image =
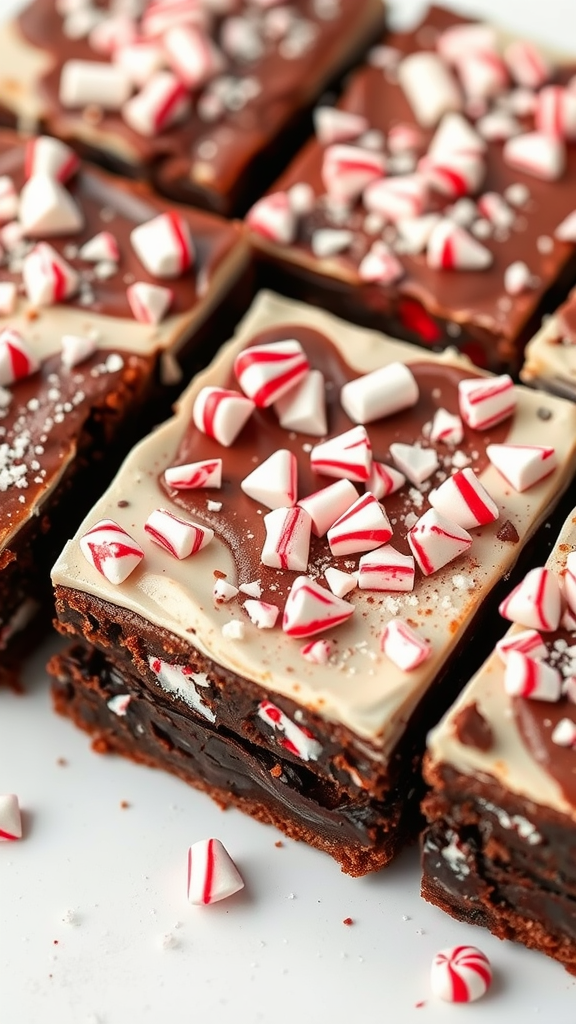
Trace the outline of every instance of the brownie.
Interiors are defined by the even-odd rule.
[[[410,32],[389,34],[371,51],[364,66],[354,73],[335,109],[317,109],[316,137],[309,141],[272,188],[267,207],[259,204],[247,215],[261,268],[261,281],[307,301],[319,302],[334,313],[435,350],[454,345],[480,366],[517,372],[525,344],[540,326],[542,315],[561,302],[576,277],[575,249],[569,231],[554,232],[573,211],[576,182],[576,143],[550,138],[542,128],[552,103],[569,95],[561,88],[576,72],[576,62],[545,66],[542,88],[519,87],[503,58],[515,68],[516,52],[495,30],[433,6],[420,26]],[[447,76],[453,98],[431,114],[413,108],[405,87],[416,72],[411,61],[424,59],[437,62],[416,95],[437,98],[439,76]],[[534,146],[538,158],[552,147],[559,164],[542,172],[520,168],[514,147]],[[476,38],[457,40],[458,54],[454,54],[454,30],[483,33],[481,44],[492,70],[487,77],[473,78]]]
[[[562,305],[544,321],[543,325],[526,347],[524,363],[519,374],[524,383],[576,401],[576,291],[573,291]]]
[[[430,736],[424,776],[432,789],[423,803],[428,822],[423,838],[423,896],[456,918],[488,927],[497,937],[514,940],[557,959],[572,973],[576,974],[576,880],[573,855],[576,808],[574,669],[576,630],[574,587],[570,588],[571,553],[576,549],[576,509],[567,518],[546,565],[563,591],[554,616],[529,636],[517,613],[504,641],[524,645],[520,666],[505,664],[497,649],[491,654],[448,714]],[[546,671],[548,688],[526,685],[524,672],[537,674]]]
[[[337,319],[323,311],[261,292],[230,343],[182,396],[174,418],[137,446],[53,569],[59,629],[74,645],[52,661],[55,707],[93,735],[97,750],[111,750],[169,770],[228,805],[234,805],[331,854],[349,874],[359,875],[387,864],[416,827],[419,765],[426,731],[452,699],[476,654],[471,637],[482,647],[481,614],[491,591],[509,570],[572,476],[575,462],[576,409],[569,403],[510,384],[506,418],[485,430],[472,429],[460,421],[458,392],[461,381],[485,382],[468,361],[454,353],[437,356]],[[418,570],[412,590],[356,588],[366,551],[411,562],[408,534],[428,514],[431,489],[446,481],[458,467],[488,488],[498,519],[470,533],[471,547],[427,576]],[[272,367],[285,348],[306,354],[305,376],[290,388],[299,398],[300,429],[282,404],[256,407],[229,448],[207,435],[220,427],[212,404],[209,423],[202,414],[223,387],[230,401],[241,401],[235,367],[248,394],[253,393],[253,367]],[[346,549],[318,521],[299,571],[290,544],[305,534],[307,497],[335,483],[352,490],[343,503],[369,504],[375,519]],[[342,387],[376,369],[412,380],[412,404],[356,429],[339,400]],[[523,444],[536,440],[556,446],[557,469],[522,495],[515,493],[488,461],[489,444]],[[351,452],[373,463],[364,498],[346,478],[338,481],[315,449],[324,433],[335,439],[354,428]],[[195,536],[193,556],[177,558],[159,543],[169,512]],[[408,666],[383,640],[383,632],[407,629],[426,659]],[[181,489],[187,473],[213,473],[221,459],[221,487]],[[392,466],[392,458],[433,460],[416,484]],[[462,431],[453,443],[434,441],[438,410]],[[291,456],[297,469],[297,492],[284,497],[280,463]],[[385,468],[395,480],[383,502],[390,527],[384,532],[377,477]],[[304,420],[301,394],[321,380],[311,420]],[[334,523],[342,499],[330,490],[327,517]],[[334,473],[366,481],[366,472],[335,466]],[[118,585],[103,574],[123,567],[131,573]],[[270,555],[275,524],[286,516],[286,528]],[[245,478],[261,467],[259,490]],[[326,400],[327,426],[314,419]],[[176,488],[174,467],[189,467]],[[116,540],[128,561],[113,558]],[[175,535],[167,546],[178,551]]]
[[[111,0],[64,14],[55,0],[34,0],[0,32],[3,65],[0,74],[0,103],[5,120],[26,130],[32,123],[76,146],[84,154],[125,175],[148,178],[170,199],[199,205],[227,215],[243,210],[274,178],[305,137],[305,114],[327,86],[358,58],[383,29],[383,9],[380,0],[295,0],[279,9],[276,4],[202,2],[191,5],[134,4],[118,19],[118,5]],[[62,76],[69,61],[88,61],[120,69],[119,91],[112,90],[119,103],[99,99],[97,86],[90,101],[61,91]],[[151,122],[125,115],[121,100],[144,93],[144,108],[152,88],[152,109],[158,112]],[[135,44],[146,44],[151,61],[132,60],[129,50]]]
[[[31,638],[41,634],[32,621],[36,609],[53,615],[49,570],[63,543],[111,479],[122,458],[138,438],[169,413],[176,378],[206,362],[247,301],[249,262],[241,228],[201,211],[182,210],[155,197],[147,187],[110,176],[94,168],[78,167],[66,186],[51,185],[49,179],[40,179],[44,193],[56,188],[57,201],[74,210],[82,226],[74,234],[43,235],[37,224],[31,239],[15,219],[0,227],[2,254],[0,261],[0,484],[2,499],[0,519],[0,667],[8,674],[17,648],[29,649]],[[180,216],[190,233],[196,265],[170,281],[157,279],[142,265],[129,239],[133,228],[167,212]],[[0,178],[17,203],[38,145],[53,156],[52,140],[36,139],[25,145],[10,131],[0,132]],[[129,301],[131,284],[163,288],[159,295],[171,297],[171,306],[158,324],[137,321]],[[30,216],[29,194],[21,203],[21,216]],[[65,149],[57,153],[67,159],[75,156]]]

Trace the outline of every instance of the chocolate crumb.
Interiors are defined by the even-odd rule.
[[[542,420],[546,421],[552,419],[552,411],[544,407],[540,407],[537,411],[537,416]]]
[[[65,767],[69,764],[66,758],[62,757],[58,757],[56,761],[57,766]]]
[[[270,770],[270,774],[275,778],[280,778],[282,774],[282,766],[277,762]]]
[[[282,848],[284,844],[283,843],[281,840],[277,840],[274,844],[276,848]]]
[[[124,810],[124,809],[128,809],[130,808],[130,804],[127,800],[122,800],[120,803],[120,808]]]
[[[354,923],[352,918],[350,917],[346,917],[348,918],[343,919],[343,924],[347,926],[351,926]]]
[[[227,574],[220,570],[216,569],[213,572],[213,576],[217,579],[226,579]]]
[[[464,707],[457,715],[454,721],[454,729],[456,737],[462,745],[473,747],[482,751],[489,751],[493,745],[493,733],[491,727],[478,708],[475,702]]]
[[[497,539],[502,541],[516,544],[520,540],[518,532],[510,520],[506,520],[500,528],[497,534]]]
[[[122,499],[117,502],[117,507],[122,508],[124,508],[129,507],[129,503],[126,499]]]

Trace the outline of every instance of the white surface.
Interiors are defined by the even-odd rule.
[[[477,1024],[518,1024],[534,1020],[574,1024],[576,983],[557,964],[508,943],[500,943],[482,930],[459,925],[419,899],[417,853],[408,850],[391,869],[360,881],[344,877],[329,858],[286,840],[276,849],[277,833],[234,812],[221,813],[211,801],[170,777],[90,752],[88,739],[51,713],[44,668],[47,650],[32,659],[25,696],[0,692],[0,791],[18,793],[25,812],[23,842],[0,844],[0,1021],[4,1024],[250,1024],[254,1022],[340,1024],[364,1020],[400,1024],[473,1021]],[[458,943],[476,943],[489,955],[496,973],[491,995],[471,1006],[456,1007],[438,1003],[429,994],[428,975],[431,958],[439,948]],[[248,883],[244,894],[209,908],[192,908],[185,900],[186,854],[190,842],[213,835],[224,841]],[[565,48],[574,19],[574,0],[549,0],[544,4],[519,0],[460,0],[459,10],[494,18],[533,37]],[[404,15],[422,8],[420,3],[398,0]],[[164,934],[172,933],[178,945],[164,950],[161,943]],[[17,9],[18,2],[1,0],[2,13]],[[77,916],[74,925],[61,920],[69,910]],[[355,921],[351,928],[341,924],[348,915]]]

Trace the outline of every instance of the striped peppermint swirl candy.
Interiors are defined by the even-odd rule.
[[[499,612],[502,617],[524,627],[548,632],[555,631],[559,625],[562,609],[562,599],[560,589],[555,575],[544,567],[538,567],[529,571],[525,577],[500,604]]]
[[[360,425],[315,446],[310,453],[310,460],[312,471],[326,476],[364,482],[369,479],[372,466],[372,452],[370,440],[364,426]]]
[[[241,389],[255,404],[258,408],[267,408],[298,384],[307,374],[310,368],[308,359],[300,343],[292,339],[267,344],[252,346],[239,353],[234,362],[234,371]]]
[[[212,438],[225,447],[231,446],[251,415],[255,408],[255,403],[238,392],[218,387],[203,387],[196,397],[193,409],[193,421],[198,430]]]
[[[369,551],[386,543],[392,535],[392,527],[385,512],[373,494],[366,492],[338,519],[328,531],[327,537],[331,552],[336,556],[344,556],[363,551]]]
[[[5,841],[14,841],[22,838],[22,827],[21,816],[18,798],[13,794],[0,795],[0,842]]]
[[[112,520],[104,519],[98,522],[86,533],[81,537],[79,542],[81,551],[88,562],[112,584],[118,585],[124,582],[144,557],[144,552],[140,546],[125,530]]]
[[[0,331],[0,386],[5,387],[10,385],[35,373],[39,368],[39,363],[29,346],[18,332],[9,328],[6,328]]]
[[[287,635],[296,638],[305,638],[335,627],[347,621],[354,612],[354,606],[333,594],[308,577],[300,575],[293,584],[284,609],[282,628]]]
[[[222,480],[222,459],[211,459],[167,468],[164,474],[165,481],[171,487],[177,490],[183,490],[203,488],[220,488]]]
[[[490,987],[492,980],[492,971],[488,958],[477,947],[460,945],[437,952],[432,962],[431,973],[431,986],[433,994],[446,1002],[459,1003],[472,1002],[482,997]]]
[[[322,752],[322,746],[308,729],[297,725],[279,708],[268,700],[261,702],[258,708],[258,717],[276,731],[282,734],[279,742],[282,747],[305,761],[316,761]]]
[[[244,888],[244,882],[235,864],[220,840],[213,838],[196,842],[188,849],[187,898],[190,903],[200,906],[209,905],[233,895]]]
[[[182,215],[172,209],[134,228],[130,236],[132,246],[139,260],[151,275],[161,278],[170,278],[179,277],[192,267],[194,260],[194,246],[189,225]]]
[[[214,536],[214,531],[198,524],[184,520],[165,509],[160,508],[153,511],[145,522],[144,529],[153,541],[178,559],[186,558],[197,553],[209,544]]]
[[[77,154],[68,146],[59,140],[46,136],[39,136],[28,141],[26,145],[25,158],[25,175],[26,181],[36,175],[43,175],[53,178],[64,184],[76,173],[80,166],[80,160]]]
[[[562,692],[562,676],[558,670],[545,662],[529,657],[520,650],[510,650],[506,658],[504,678],[504,691],[511,696],[555,702],[559,700]]]
[[[78,289],[80,280],[79,275],[48,243],[40,242],[34,248],[25,258],[23,265],[23,280],[27,296],[31,304],[36,307],[46,307],[62,302],[74,295]]]

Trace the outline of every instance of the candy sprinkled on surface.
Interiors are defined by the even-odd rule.
[[[88,562],[112,584],[119,585],[124,582],[144,557],[144,552],[138,543],[114,521],[109,519],[103,519],[95,524],[88,532],[81,537],[79,542],[81,551]]]
[[[4,795],[0,795],[0,842],[5,841],[14,841],[22,838],[22,829],[21,816],[18,798],[15,794],[8,794]]]
[[[212,838],[198,841],[191,846],[188,853],[187,890],[188,901],[194,905],[200,906],[209,905],[233,895],[244,888],[244,882],[234,862],[220,840]]]
[[[478,948],[470,946],[457,946],[439,951],[432,960],[431,975],[431,987],[434,995],[447,1002],[457,1003],[472,1002],[484,996],[492,983],[492,972],[489,960]]]

